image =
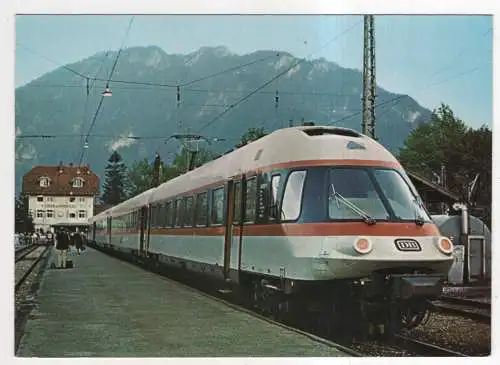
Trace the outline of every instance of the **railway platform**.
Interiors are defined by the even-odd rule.
[[[173,281],[89,248],[83,255],[72,257],[75,265],[73,269],[59,270],[47,269],[41,282],[35,305],[26,324],[16,355],[20,357],[225,357],[229,356],[276,357],[320,357],[351,356],[342,350],[238,310]]]

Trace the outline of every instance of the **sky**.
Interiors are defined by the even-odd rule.
[[[493,33],[492,16],[424,16],[412,15],[382,16],[376,15],[375,21],[376,75],[378,85],[391,92],[408,94],[423,106],[433,110],[442,102],[449,104],[455,114],[473,128],[485,124],[492,128],[492,109],[493,67],[492,63]],[[135,17],[125,47],[155,45],[170,53],[190,53],[204,46],[226,46],[233,52],[242,54],[264,49],[286,51],[297,57],[319,58],[323,57],[344,67],[361,69],[363,52],[363,27],[362,16],[347,16],[295,15],[291,16],[233,15],[223,16],[201,15],[140,15]],[[18,87],[54,69],[57,65],[27,50],[26,47],[62,65],[75,62],[99,52],[120,47],[131,17],[119,15],[16,15],[15,83]]]

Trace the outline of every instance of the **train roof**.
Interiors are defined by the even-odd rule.
[[[106,210],[101,212],[98,214],[93,216],[88,219],[89,224],[91,224],[94,222],[99,221],[106,218],[109,215],[112,208],[110,208]]]
[[[141,207],[149,205],[149,200],[156,188],[152,188],[135,196],[115,206],[110,209],[110,216],[120,216],[134,211]]]
[[[356,164],[356,161],[381,161],[400,166],[394,156],[378,142],[354,130],[346,128],[326,126],[300,126],[277,130],[232,152],[205,164],[198,168],[164,183],[158,187],[151,196],[150,203],[168,198],[189,191],[225,180],[232,177],[271,166],[277,166],[291,162],[302,161],[306,163],[321,160],[328,160],[334,164],[334,160],[341,161],[349,160],[351,164]]]
[[[347,161],[351,164],[366,164],[366,162],[384,162],[400,167],[399,163],[391,153],[376,141],[354,130],[346,128],[326,126],[299,126],[277,130],[232,152],[222,156],[199,167],[125,201],[89,219],[90,222],[101,219],[107,216],[117,216],[129,213],[143,206],[194,190],[204,186],[214,184],[245,173],[269,167],[284,165],[291,162],[302,162],[306,165],[314,162],[321,161],[333,164]]]

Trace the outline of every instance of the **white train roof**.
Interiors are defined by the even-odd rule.
[[[379,143],[365,135],[351,129],[337,127],[319,126],[303,126],[281,129],[273,132],[236,150],[187,173],[161,184],[93,217],[89,221],[99,220],[109,215],[118,216],[131,212],[157,201],[161,201],[198,188],[216,183],[241,174],[288,162],[328,160],[360,160],[381,161],[390,163],[400,166],[395,157]]]
[[[150,199],[150,203],[167,199],[170,197],[208,185],[216,183],[241,174],[278,164],[297,161],[338,160],[374,160],[392,163],[400,165],[394,156],[378,142],[362,134],[351,129],[337,127],[319,126],[302,126],[282,129],[273,132],[249,144],[185,174],[168,181],[157,187]]]
[[[134,197],[123,202],[111,208],[110,211],[111,216],[120,216],[134,211],[141,207],[149,205],[149,200],[156,188],[152,188],[148,190],[139,194]]]
[[[94,222],[99,221],[106,218],[110,214],[111,208],[110,208],[106,210],[101,212],[100,213],[89,218],[88,221],[91,225]]]

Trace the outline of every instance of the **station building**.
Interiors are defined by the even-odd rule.
[[[95,200],[99,193],[99,177],[91,171],[90,166],[65,166],[61,163],[55,166],[36,166],[23,176],[22,192],[28,197],[29,212],[34,219],[35,230],[41,229],[45,232],[56,227],[67,227],[73,230],[77,228],[83,229],[87,227],[88,218],[93,215]]]

